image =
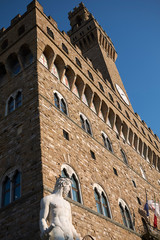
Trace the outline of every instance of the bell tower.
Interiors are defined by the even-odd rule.
[[[128,96],[126,92],[115,63],[117,57],[117,53],[113,44],[110,38],[99,24],[97,21],[84,5],[83,3],[80,3],[79,6],[74,8],[73,11],[69,12],[68,15],[70,21],[71,29],[68,33],[69,36],[73,45],[77,45],[81,49],[83,56],[90,59],[94,67],[100,71],[104,79],[110,88],[111,87],[115,92],[115,93],[119,94],[119,88],[120,88],[125,95]],[[117,90],[117,86],[119,87],[118,89]]]

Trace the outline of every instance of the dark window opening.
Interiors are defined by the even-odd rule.
[[[91,156],[94,160],[96,159],[95,154],[92,150],[90,150]]]
[[[8,43],[8,39],[6,39],[6,41],[5,39],[1,45],[1,49],[4,50],[6,47],[7,49]]]
[[[99,85],[99,86],[102,92],[103,91],[104,93],[104,89],[101,83],[99,82],[98,81]]]
[[[18,34],[19,36],[25,32],[25,26],[23,24],[18,30]]]
[[[74,59],[76,59],[76,63],[81,69],[82,67],[81,63],[77,57]]]
[[[48,35],[54,39],[54,35],[52,31],[49,27],[47,27],[47,31]]]
[[[90,71],[88,69],[88,75],[91,80],[94,81],[93,77]]]
[[[117,177],[118,175],[117,171],[114,167],[113,169],[114,173]]]
[[[138,200],[139,205],[141,205],[141,201],[139,197],[137,197],[137,202]]]
[[[69,140],[69,133],[64,130],[63,131],[63,135],[65,139]]]
[[[62,48],[68,55],[69,52],[67,47],[62,43]]]

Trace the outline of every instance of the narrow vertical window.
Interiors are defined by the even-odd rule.
[[[8,113],[12,113],[10,112],[14,111],[14,101],[13,97],[10,97],[9,101],[8,102]]]
[[[130,214],[127,208],[125,206],[125,211],[127,219],[128,225],[129,228],[133,230],[133,225]]]
[[[15,108],[17,108],[22,105],[22,96],[21,92],[18,92],[15,99]]]
[[[57,108],[60,108],[59,101],[59,99],[56,93],[54,93],[54,103]]]
[[[67,109],[66,104],[62,98],[61,100],[61,111],[67,115]]]
[[[78,188],[78,184],[76,179],[74,175],[73,174],[71,180],[72,178],[72,196],[74,201],[80,202],[79,192]]]
[[[127,228],[127,224],[125,215],[124,210],[121,204],[119,204],[120,209],[123,221],[124,224]]]
[[[86,119],[85,123],[86,121],[86,130],[91,136],[91,129],[88,121]]]
[[[14,201],[19,198],[20,198],[21,194],[21,179],[20,172],[17,172],[15,176],[14,175],[13,184],[13,201]]]
[[[7,206],[10,202],[10,180],[7,176],[3,184],[2,191],[2,206]]]
[[[80,116],[81,125],[82,129],[86,130],[85,129],[85,123],[83,118],[81,114]]]
[[[104,217],[105,216],[110,218],[110,214],[107,201],[106,198],[102,192],[101,198],[102,200],[102,205]]]
[[[100,197],[96,189],[95,188],[94,193],[96,204],[97,209],[98,213],[102,214],[102,210],[101,206]]]

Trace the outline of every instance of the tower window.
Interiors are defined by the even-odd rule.
[[[127,118],[130,119],[130,117],[127,111],[125,111]]]
[[[88,75],[91,80],[94,81],[93,77],[90,71],[88,69]]]
[[[122,109],[118,101],[117,100],[117,105],[120,110],[122,110]]]
[[[112,95],[109,93],[108,92],[110,100],[113,102],[114,102]]]
[[[50,37],[54,39],[54,35],[52,31],[48,26],[47,28],[47,32]]]
[[[81,63],[77,57],[75,59],[76,61],[76,63],[81,69],[82,67]]]
[[[20,72],[21,68],[16,54],[14,53],[12,53],[7,59],[7,63],[10,70],[12,74],[12,75],[16,75]]]
[[[80,26],[81,26],[82,22],[82,18],[79,16],[77,16],[76,21],[77,25]]]
[[[22,25],[18,30],[18,34],[19,36],[23,34],[25,31],[25,25]]]
[[[101,90],[102,91],[104,92],[104,89],[101,83],[99,82],[98,81],[99,87]]]
[[[62,43],[62,49],[68,54],[69,53],[68,49],[65,45],[65,44]]]
[[[146,135],[144,130],[141,126],[142,133],[145,135]]]
[[[5,40],[4,40],[1,46],[1,48],[3,51],[6,47],[7,49],[8,43],[8,39],[7,39]]]

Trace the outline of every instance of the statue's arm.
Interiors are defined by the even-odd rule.
[[[40,207],[40,224],[41,238],[44,239],[45,239],[45,238],[49,233],[48,231],[49,227],[48,229],[47,219],[49,212],[49,203],[48,199],[44,198],[41,200]]]

